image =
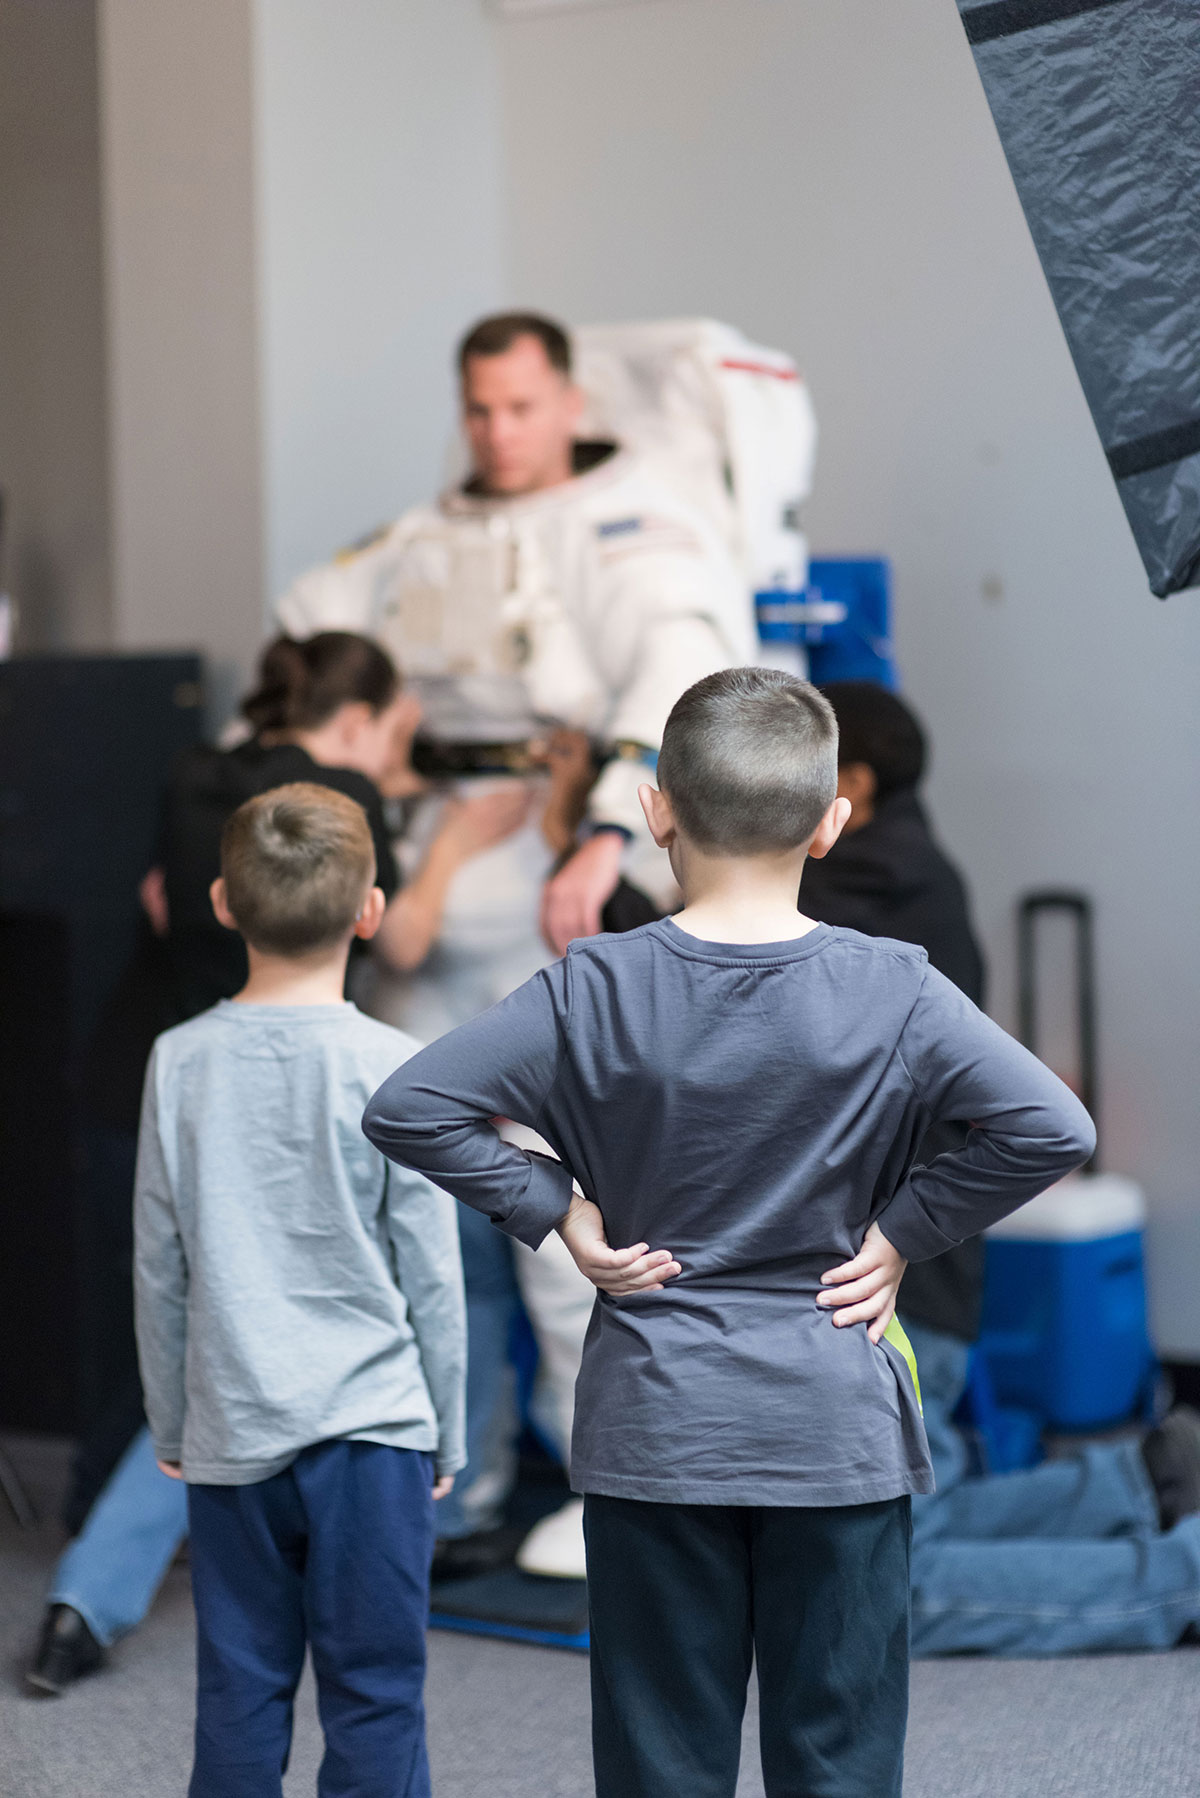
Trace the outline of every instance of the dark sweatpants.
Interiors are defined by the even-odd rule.
[[[589,1495],[584,1502],[591,1626],[593,1745],[597,1798],[733,1798],[737,1781],[741,1728],[753,1656],[759,1681],[761,1754],[766,1798],[900,1798],[908,1691],[910,1500],[905,1498],[856,1506],[801,1508],[662,1504]]]
[[[429,1798],[423,1701],[429,1568],[433,1541],[432,1460],[427,1454],[373,1443],[335,1440],[304,1449],[287,1470],[265,1481],[243,1486],[188,1486],[190,1560],[198,1630],[198,1696],[195,1759],[188,1798],[279,1798],[291,1743],[293,1700],[308,1644],[311,1649],[326,1747],[317,1789],[326,1798]]]

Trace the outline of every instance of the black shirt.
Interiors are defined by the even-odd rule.
[[[930,963],[960,988],[974,1003],[983,1005],[984,962],[971,925],[967,895],[960,875],[936,842],[921,802],[911,789],[883,798],[869,823],[840,838],[826,857],[806,863],[800,895],[800,910],[816,920],[919,945],[926,950]],[[984,1242],[975,1237],[938,1258],[910,1266],[902,1282],[899,1307],[904,1316],[969,1342],[978,1335],[982,1301]],[[961,1142],[961,1134],[938,1126],[921,1145],[924,1161]]]
[[[390,901],[400,883],[380,794],[368,777],[356,770],[320,765],[298,744],[266,745],[254,738],[228,751],[202,746],[185,752],[172,769],[162,808],[156,859],[164,871],[169,920],[167,937],[157,938],[143,925],[137,951],[106,1007],[84,1067],[83,1096],[88,1115],[99,1121],[136,1130],[145,1064],[155,1036],[234,995],[247,980],[248,964],[241,936],[220,926],[212,912],[208,889],[220,871],[220,840],[227,819],[247,799],[293,781],[305,781],[340,791],[364,806],[375,846],[377,883]]]
[[[367,776],[355,770],[318,764],[301,746],[287,743],[268,745],[254,738],[228,751],[203,746],[186,752],[175,765],[165,799],[157,855],[164,872],[169,918],[167,945],[173,1021],[183,1021],[238,991],[247,978],[248,966],[242,938],[218,924],[211,910],[209,887],[220,871],[220,840],[227,819],[248,799],[285,784],[301,780],[332,788],[359,802],[366,813],[375,846],[377,883],[389,901],[400,884],[379,792]]]

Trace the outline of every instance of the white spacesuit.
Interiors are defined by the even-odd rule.
[[[567,724],[627,750],[656,748],[669,709],[686,685],[719,667],[753,658],[755,639],[749,593],[717,531],[627,452],[605,443],[579,443],[573,480],[517,498],[497,498],[454,488],[436,506],[414,508],[371,541],[300,578],[278,605],[279,620],[293,635],[334,628],[372,633],[389,649],[423,702],[426,735],[443,742],[516,743],[537,737],[549,722]],[[643,827],[635,792],[646,762],[631,752],[608,764],[590,798],[589,818],[637,832]]]
[[[719,535],[630,454],[611,445],[583,443],[576,446],[577,476],[558,486],[516,498],[493,498],[454,488],[435,506],[415,508],[367,544],[302,577],[279,603],[279,622],[295,635],[336,627],[374,634],[389,650],[423,704],[422,736],[462,757],[479,745],[482,769],[521,768],[523,747],[557,723],[584,729],[614,751],[588,799],[589,825],[616,825],[631,833],[625,871],[664,903],[670,896],[670,871],[646,832],[636,793],[651,771],[667,713],[686,686],[716,668],[753,659],[755,642],[749,593]],[[385,1016],[420,1037],[438,1034],[503,996],[548,959],[538,928],[538,896],[552,859],[534,815],[525,829],[465,866],[451,887],[439,946],[419,974],[397,982],[380,1003]],[[409,850],[417,853],[436,816],[428,807]]]

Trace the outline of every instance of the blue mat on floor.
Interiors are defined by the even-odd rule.
[[[431,1627],[506,1638],[526,1643],[584,1652],[589,1648],[586,1581],[545,1578],[525,1573],[513,1566],[465,1579],[441,1582],[431,1590]]]
[[[584,1580],[548,1578],[525,1573],[511,1564],[466,1578],[434,1582],[431,1593],[431,1626],[456,1632],[504,1638],[530,1644],[588,1652],[587,1588]],[[522,1439],[519,1478],[508,1504],[504,1521],[516,1531],[516,1542],[544,1516],[558,1510],[571,1496],[564,1472],[528,1430]]]

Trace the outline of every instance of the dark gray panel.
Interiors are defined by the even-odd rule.
[[[1200,582],[1200,3],[1196,0],[983,0],[959,8],[1036,247],[1151,585],[1160,596]]]

